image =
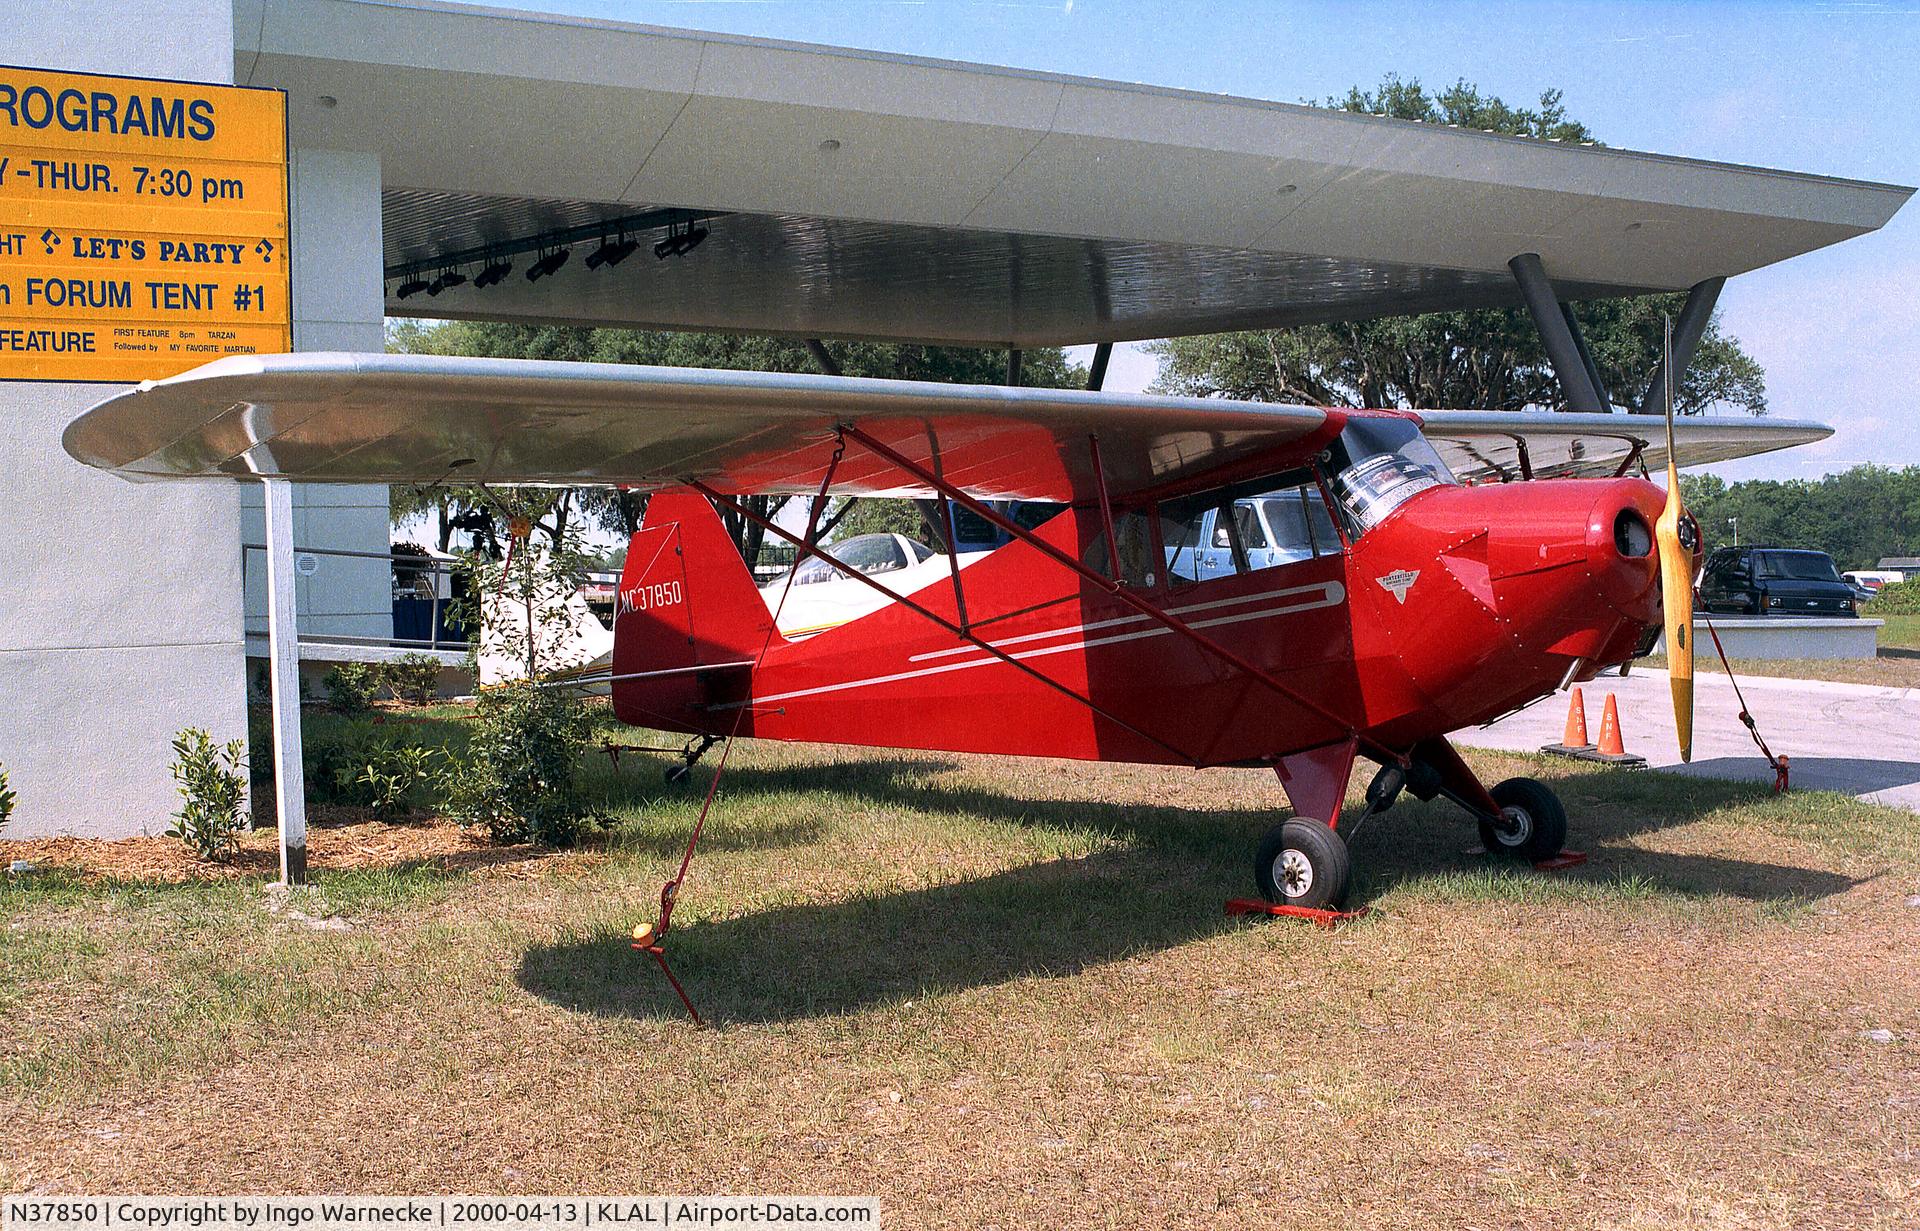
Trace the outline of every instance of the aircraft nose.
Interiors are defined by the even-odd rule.
[[[1591,509],[1587,531],[1587,552],[1589,571],[1607,602],[1626,615],[1645,622],[1657,621],[1659,608],[1658,563],[1652,530],[1664,502],[1664,492],[1649,481],[1622,479],[1608,485]]]

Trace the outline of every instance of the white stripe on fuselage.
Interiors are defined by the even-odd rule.
[[[1331,586],[1338,588],[1339,582],[1303,586],[1224,599],[1166,609],[1169,615],[1180,616],[1290,597],[1296,595],[1326,591]],[[1088,624],[1078,624],[989,642],[995,649],[1049,639],[1059,636],[1098,631],[1108,628],[1151,622],[1152,618],[1142,612]],[[977,651],[977,646],[965,645],[909,657],[909,662],[927,661]]]
[[[1191,622],[1195,630],[1236,624],[1336,606],[1345,600],[1345,588],[1338,580],[1329,582],[1172,609],[1168,614],[1182,614],[1317,593],[1318,599]],[[998,656],[982,654],[980,658],[752,698],[750,702],[733,703],[716,708],[737,708],[746,704],[758,705],[914,679],[1002,663]],[[1166,635],[1174,630],[1161,625],[1111,636],[1089,638],[1008,654],[1017,661]],[[1151,616],[1141,615],[1066,627],[992,643],[995,648],[1055,636],[1090,632],[1137,622],[1151,621]],[[971,650],[977,652],[979,647],[967,646],[908,659],[914,661]]]

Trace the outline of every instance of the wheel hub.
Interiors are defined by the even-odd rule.
[[[1288,849],[1283,852],[1277,862],[1275,881],[1281,888],[1285,896],[1291,898],[1303,896],[1311,890],[1314,879],[1313,865],[1304,852],[1294,849]]]
[[[1495,827],[1496,836],[1504,846],[1521,846],[1531,837],[1533,829],[1532,816],[1524,809],[1511,804],[1502,809],[1500,821]]]

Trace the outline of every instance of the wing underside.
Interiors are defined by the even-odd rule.
[[[1598,477],[1664,469],[1667,453],[1661,416],[1540,412],[1419,411],[1424,433],[1458,477],[1471,482],[1516,481],[1529,478]],[[1725,461],[1818,441],[1832,434],[1830,428],[1817,424],[1763,417],[1690,417],[1676,421],[1674,431],[1676,463],[1682,468]]]
[[[836,464],[837,427],[853,426],[960,490],[984,499],[1085,500],[1104,486],[1117,497],[1291,457],[1337,427],[1340,413],[1310,407],[1131,394],[853,379],[807,375],[434,356],[312,353],[227,359],[107,398],[69,425],[63,444],[78,460],[134,478],[285,478],[307,482],[605,484],[651,489],[698,480],[730,493],[811,493],[833,472],[833,491],[854,495],[929,496],[935,492],[867,450],[848,449]],[[1613,473],[1639,447],[1648,466],[1664,464],[1664,449],[1636,416],[1431,412],[1420,415],[1436,445],[1464,479]],[[1720,460],[1816,440],[1829,432],[1815,425],[1762,420],[1694,421],[1679,424],[1681,465]]]

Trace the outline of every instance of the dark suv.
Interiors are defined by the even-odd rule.
[[[1699,589],[1700,604],[1709,612],[1766,615],[1853,616],[1857,614],[1855,593],[1838,571],[1832,558],[1825,552],[1760,545],[1721,548],[1713,552],[1706,562]]]

